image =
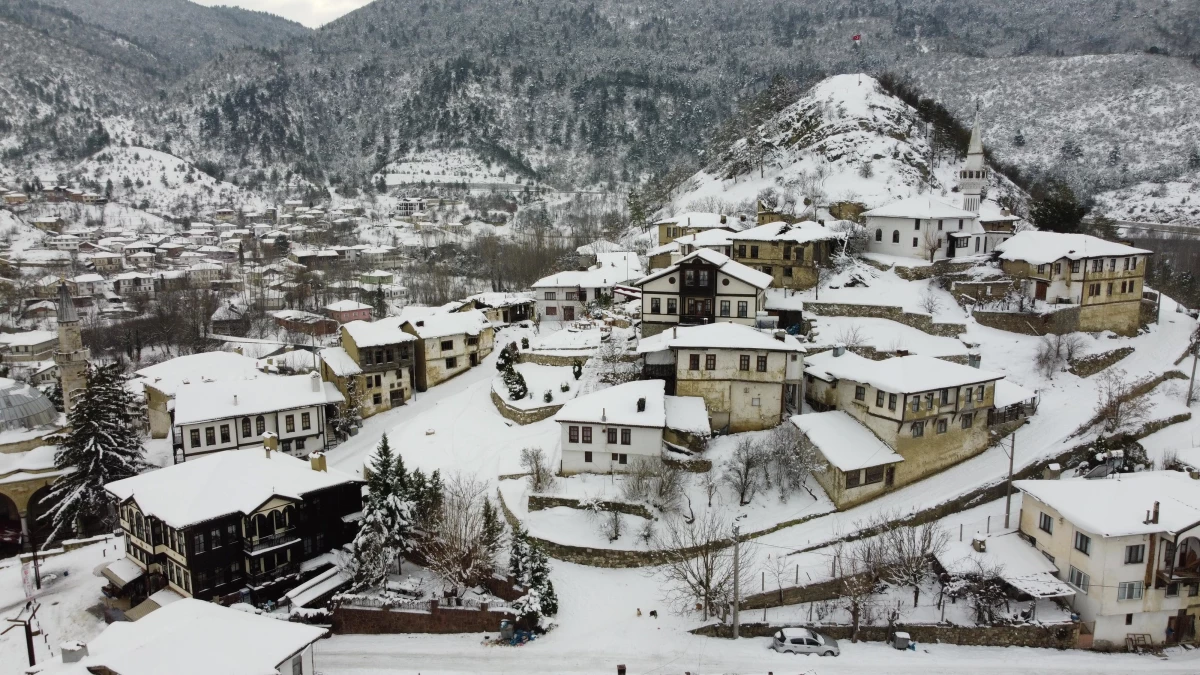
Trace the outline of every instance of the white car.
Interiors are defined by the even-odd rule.
[[[775,633],[771,647],[778,652],[785,653],[790,652],[796,654],[816,654],[822,656],[836,656],[840,655],[840,649],[837,641],[805,628],[783,628]]]

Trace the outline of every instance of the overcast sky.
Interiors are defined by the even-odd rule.
[[[202,5],[231,5],[253,10],[269,12],[292,20],[313,28],[318,27],[368,3],[372,0],[191,0]]]

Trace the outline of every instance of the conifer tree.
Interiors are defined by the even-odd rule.
[[[364,504],[362,526],[354,541],[354,559],[351,572],[352,584],[357,590],[381,586],[401,554],[409,548],[409,534],[413,511],[413,504],[407,497],[407,475],[401,459],[393,453],[385,433],[377,447],[368,472],[367,482],[368,494]]]
[[[510,571],[518,583],[527,589],[527,593],[513,603],[513,608],[523,620],[534,624],[545,631],[550,625],[550,617],[557,615],[558,605],[557,596],[552,582],[549,577],[550,568],[546,555],[538,546],[529,540],[527,532],[518,527],[513,532],[510,553]]]
[[[82,525],[85,518],[112,518],[115,498],[103,488],[108,483],[136,475],[146,467],[141,437],[135,416],[129,413],[136,408],[136,403],[125,387],[127,377],[119,364],[91,366],[86,375],[86,386],[69,414],[70,432],[58,449],[55,459],[56,469],[72,470],[56,482],[47,496],[48,509],[42,518],[51,521],[52,531],[44,545],[71,534],[82,534]]]

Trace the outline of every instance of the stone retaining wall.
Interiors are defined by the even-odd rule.
[[[1152,323],[1157,323],[1158,319],[1159,305],[1154,300],[1143,299],[1140,304],[1139,309],[1139,326],[1145,326]]]
[[[972,312],[972,316],[979,324],[1000,330],[1021,334],[1040,336],[1048,333],[1061,334],[1078,330],[1080,318],[1080,306],[1074,305],[1056,311],[1041,313],[1021,312],[1005,312],[976,309]]]
[[[679,446],[684,447],[694,452],[702,452],[706,449],[709,438],[707,434],[702,436],[689,432],[677,429],[665,428],[663,437],[666,442]]]
[[[934,322],[931,315],[907,312],[900,306],[841,303],[813,302],[806,301],[804,305],[805,311],[819,316],[836,317],[856,317],[888,319],[936,336],[958,338],[960,334],[966,331],[966,325],[962,323],[942,322]]]
[[[551,417],[560,410],[563,404],[553,404],[530,409],[522,409],[511,406],[492,389],[491,399],[499,413],[504,417],[521,425],[531,424]]]
[[[1057,624],[1023,624],[1007,626],[960,626],[948,624],[898,624],[892,630],[885,626],[860,626],[858,636],[860,641],[875,642],[885,642],[892,631],[907,632],[918,643],[941,643],[974,646],[1004,646],[1068,649],[1075,648],[1079,633],[1080,623],[1074,622]],[[739,635],[745,637],[760,637],[769,636],[784,626],[759,623],[739,625]],[[841,641],[850,641],[854,627],[846,625],[812,626],[817,632]],[[704,627],[691,631],[696,634],[712,637],[731,637],[732,626],[717,624]]]
[[[698,458],[685,459],[672,457],[665,454],[662,457],[662,461],[665,465],[691,473],[709,473],[712,469],[712,464],[711,460]]]
[[[547,366],[572,366],[576,360],[585,365],[591,357],[588,355],[559,355],[547,352],[518,352],[517,359],[517,363],[532,363]]]
[[[1108,368],[1131,354],[1136,350],[1132,347],[1124,347],[1117,349],[1078,358],[1070,362],[1069,372],[1079,377],[1086,378]]]
[[[893,270],[900,278],[910,281],[923,280],[938,276],[963,272],[975,266],[975,262],[955,262],[945,259],[940,259],[929,265],[912,266],[890,265],[864,257],[861,261],[881,271]]]
[[[557,507],[564,507],[581,510],[588,510],[578,499],[544,495],[528,495],[527,510],[532,512]],[[607,512],[616,512],[640,517],[650,520],[654,517],[644,505],[625,502],[602,500],[596,502],[597,509]]]
[[[515,620],[515,613],[507,608],[490,609],[485,603],[477,608],[441,607],[436,599],[430,601],[430,609],[426,611],[412,610],[390,610],[342,606],[333,609],[332,632],[336,634],[462,633],[499,632],[501,620]]]
[[[895,352],[882,351],[870,346],[857,346],[855,347],[849,347],[848,350],[864,358],[875,361],[881,361],[898,356]],[[969,357],[965,354],[959,355],[947,355],[935,357],[935,358],[962,365],[969,365]],[[808,348],[807,356],[810,356],[832,350],[832,345]]]

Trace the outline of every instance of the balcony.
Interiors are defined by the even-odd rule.
[[[295,528],[287,528],[289,529],[262,537],[247,538],[243,540],[243,548],[246,553],[252,553],[298,541],[300,539],[299,535],[295,532]]]
[[[251,586],[256,586],[261,585],[282,577],[299,572],[299,565],[293,562],[285,563],[265,572],[258,572],[249,574],[247,578]]]
[[[692,314],[680,314],[679,321],[680,325],[690,326],[710,324],[714,322],[716,316],[712,313],[694,313]]]

